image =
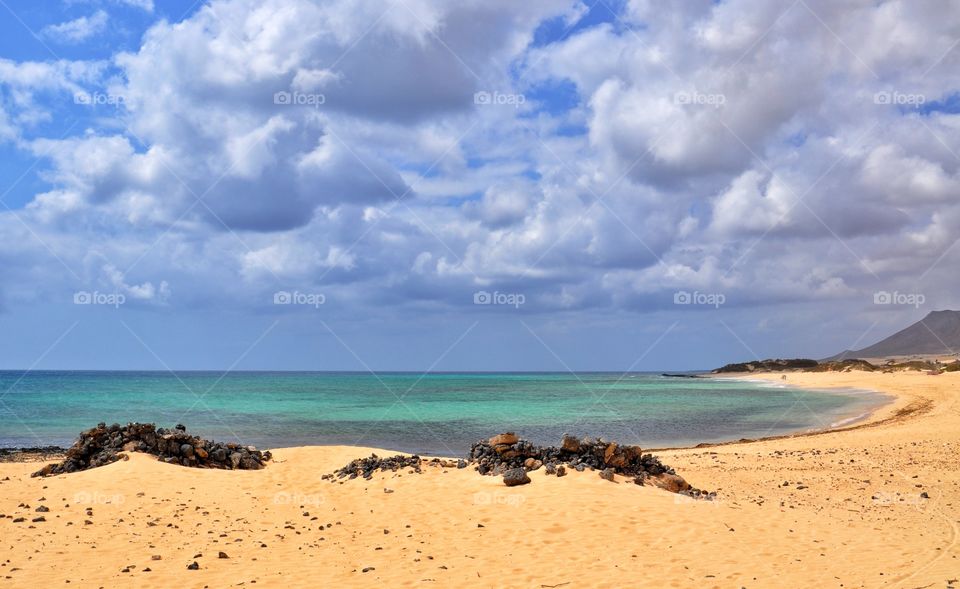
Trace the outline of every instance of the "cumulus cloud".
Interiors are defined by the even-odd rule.
[[[803,300],[862,301],[874,290],[927,279],[930,291],[949,291],[928,268],[956,265],[949,250],[960,229],[960,117],[944,104],[960,90],[960,16],[944,1],[807,0],[790,5],[744,0],[661,3],[632,0],[605,23],[577,26],[590,9],[580,2],[440,2],[214,0],[180,23],[156,22],[136,49],[114,56],[109,65],[82,62],[22,63],[0,60],[0,134],[44,161],[43,178],[49,185],[22,212],[65,265],[85,268],[82,279],[95,280],[78,253],[92,239],[122,286],[133,296],[203,303],[224,282],[236,283],[235,304],[258,305],[270,290],[295,284],[332,289],[358,309],[390,303],[466,309],[476,288],[498,287],[526,292],[531,309],[642,311],[669,308],[676,288],[723,291],[732,305],[796,304]],[[64,138],[29,132],[29,123],[49,116],[44,97],[96,90],[124,99],[105,122]],[[569,105],[553,108],[548,88],[571,87]],[[525,98],[502,103],[474,101],[477,92]],[[543,38],[547,22],[560,23],[566,34]]]
[[[80,43],[103,32],[106,28],[108,20],[108,14],[101,9],[89,16],[83,16],[73,20],[54,25],[48,25],[41,30],[42,35],[57,42],[68,43]]]

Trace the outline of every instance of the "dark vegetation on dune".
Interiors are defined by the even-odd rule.
[[[728,364],[711,372],[715,374],[733,373],[796,372],[845,372],[856,371],[877,372],[922,371],[935,373],[960,371],[960,360],[947,364],[938,361],[914,360],[899,362],[891,360],[881,364],[874,364],[862,359],[853,359],[835,360],[819,362],[815,360],[805,359],[793,359],[789,360],[775,359],[769,359],[748,362]]]

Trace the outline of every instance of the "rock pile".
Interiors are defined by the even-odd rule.
[[[643,453],[640,447],[608,442],[601,439],[579,438],[565,434],[559,447],[546,446],[542,447],[521,439],[512,432],[507,432],[476,443],[471,447],[469,458],[481,475],[511,475],[503,481],[509,485],[517,478],[516,469],[531,471],[544,467],[547,474],[563,476],[567,467],[582,472],[587,469],[599,470],[602,478],[613,481],[616,474],[632,477],[637,485],[651,484],[673,492],[691,496],[712,498],[715,494],[707,493],[691,486],[670,467],[665,465],[655,456]]]
[[[264,468],[264,463],[272,459],[269,451],[262,452],[251,446],[241,446],[237,444],[213,442],[188,434],[184,426],[178,425],[172,430],[157,427],[153,424],[130,423],[125,426],[100,424],[96,427],[81,433],[76,443],[66,451],[64,461],[48,465],[31,476],[46,476],[80,471],[112,463],[124,457],[123,452],[137,451],[155,455],[163,462],[191,467],[250,470]]]
[[[333,474],[323,475],[321,479],[330,480],[335,476],[341,479],[347,477],[354,479],[359,476],[369,480],[376,471],[396,471],[403,468],[412,468],[416,473],[421,473],[421,458],[416,455],[408,456],[400,455],[384,458],[372,454],[367,458],[355,459],[345,466],[336,470]]]
[[[520,439],[514,433],[504,433],[476,443],[471,447],[469,458],[477,464],[477,470],[482,474],[500,474],[509,469],[522,467],[529,471],[546,465],[551,472],[561,463],[576,470],[613,468],[616,473],[626,475],[676,473],[669,467],[664,465],[655,457],[650,454],[643,454],[639,447],[585,438],[581,439],[565,434],[559,447],[542,447]]]

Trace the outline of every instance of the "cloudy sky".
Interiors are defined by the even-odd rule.
[[[960,11],[953,0],[694,0],[675,2],[596,0],[211,0],[0,0],[0,368],[542,370],[668,370],[704,368],[759,356],[823,356],[872,343],[934,310],[959,307],[960,216]]]

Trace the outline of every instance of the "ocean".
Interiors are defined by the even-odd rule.
[[[684,446],[812,430],[853,422],[885,402],[884,396],[866,391],[803,390],[772,383],[700,378],[676,378],[647,373],[428,373],[268,372],[0,371],[0,447],[70,445],[80,431],[100,423],[154,422],[163,427],[185,424],[190,432],[208,438],[272,448],[306,445],[359,445],[438,455],[464,455],[472,442],[503,431],[513,431],[538,444],[557,444],[563,433],[597,437],[653,448]]]

